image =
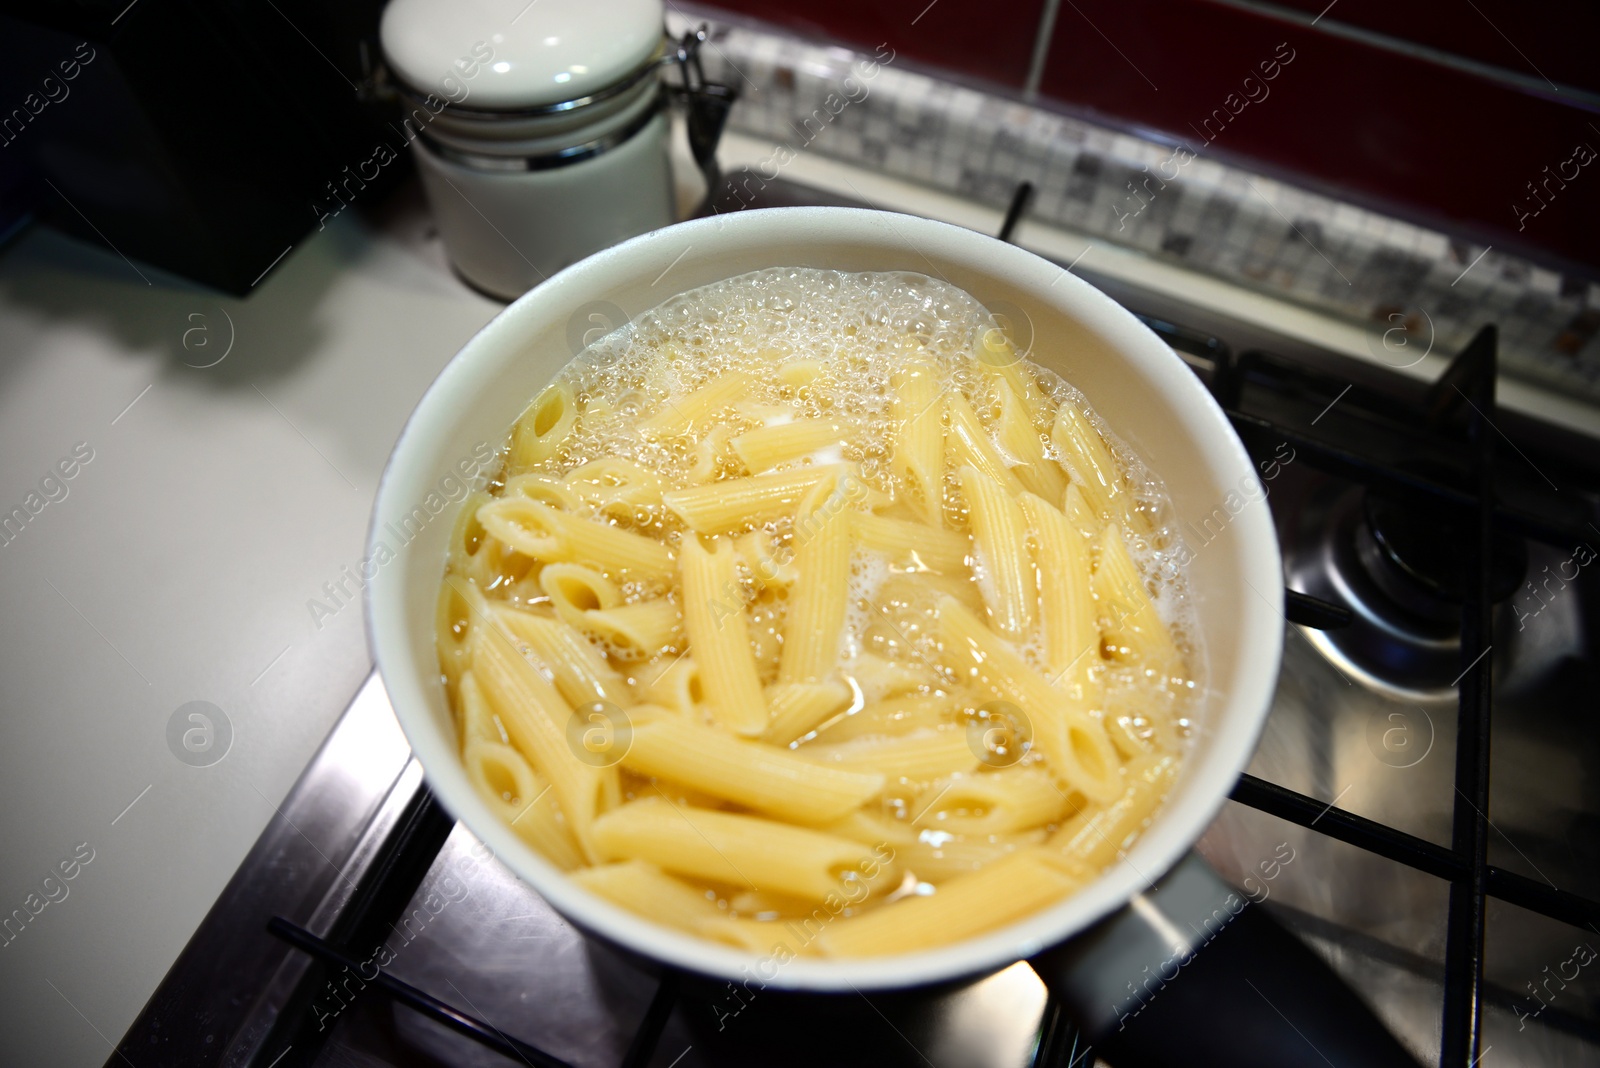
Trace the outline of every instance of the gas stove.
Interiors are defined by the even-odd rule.
[[[1600,1056],[1600,876],[1600,781],[1584,772],[1600,762],[1592,696],[1600,687],[1599,477],[1592,448],[1494,407],[1495,333],[1488,325],[1434,385],[1341,357],[1082,267],[1072,268],[1145,319],[1215,392],[1258,464],[1286,553],[1286,650],[1273,710],[1249,771],[1199,846],[1206,858],[1327,959],[1424,1064],[1580,1065]],[[108,1063],[248,1066],[430,1064],[695,1068],[730,1065],[1086,1065],[1095,1058],[1026,962],[974,983],[900,993],[838,996],[755,991],[668,971],[575,931],[432,799],[374,675],[370,677]],[[763,182],[757,201],[731,195],[735,174],[711,211],[821,203],[867,205],[782,179]],[[1202,545],[1222,512],[1187,532]],[[1028,199],[1022,190],[1004,232],[1009,237]]]

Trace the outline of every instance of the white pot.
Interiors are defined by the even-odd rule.
[[[466,344],[429,389],[401,434],[383,478],[374,511],[371,550],[382,540],[396,555],[367,585],[368,636],[395,711],[438,799],[565,917],[589,932],[686,971],[737,980],[757,975],[770,987],[838,991],[915,986],[997,970],[1061,941],[1117,908],[1175,863],[1206,828],[1249,760],[1274,691],[1283,632],[1281,564],[1272,522],[1253,463],[1209,392],[1170,349],[1123,308],[1072,274],[1018,247],[948,224],[882,212],[834,208],[790,208],[701,219],[640,236],[574,264],[516,301]],[[531,849],[478,797],[463,768],[434,650],[434,616],[453,516],[447,508],[403,548],[389,532],[425,501],[481,441],[497,448],[526,403],[574,356],[573,339],[620,308],[630,319],[687,289],[775,265],[854,271],[911,271],[941,277],[991,306],[1012,304],[1032,319],[1034,359],[1080,388],[1096,411],[1164,479],[1181,526],[1221,510],[1229,517],[1220,534],[1196,551],[1188,575],[1204,646],[1196,731],[1180,777],[1160,814],[1120,861],[1083,890],[1049,908],[971,941],[901,956],[855,960],[795,959],[772,972],[771,961],[657,925],[583,890]]]

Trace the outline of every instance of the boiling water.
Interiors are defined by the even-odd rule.
[[[1004,328],[977,299],[946,283],[913,273],[855,273],[785,268],[751,273],[680,294],[591,345],[562,370],[555,383],[570,391],[579,416],[552,456],[524,469],[504,470],[491,488],[500,493],[511,476],[533,473],[559,479],[580,465],[609,458],[631,460],[660,479],[666,491],[750,476],[728,439],[753,429],[805,420],[831,421],[844,429],[835,443],[778,465],[777,471],[813,464],[847,464],[880,516],[925,521],[890,463],[899,424],[894,410],[896,374],[914,360],[933,374],[936,397],[963,397],[1003,457],[996,429],[1008,381],[983,355],[996,353]],[[1156,679],[1136,666],[1094,658],[1104,702],[1091,715],[1132,720],[1145,742],[1172,753],[1182,745],[1201,652],[1180,558],[1182,546],[1162,484],[1092,411],[1083,396],[1054,372],[1029,364],[1038,395],[1026,407],[1047,460],[1081,481],[1051,437],[1057,407],[1074,403],[1099,432],[1118,463],[1145,533],[1126,531],[1128,548],[1159,613],[1188,666],[1188,679]],[[855,546],[836,676],[849,683],[857,699],[849,709],[790,744],[797,749],[829,742],[828,728],[884,696],[884,664],[921,672],[920,681],[896,691],[952,700],[961,718],[938,729],[955,730],[978,714],[985,698],[941,666],[934,609],[940,590],[993,592],[990,563],[971,551],[961,573],[918,577],[932,584],[919,594],[901,578],[919,568]],[[775,681],[784,638],[788,594],[782,582],[765,581],[748,550],[778,569],[791,563],[802,536],[792,515],[734,531],[741,550],[738,589],[726,591],[730,610],[744,611],[762,686]],[[651,433],[641,426],[652,418],[693,406],[695,391],[736,371],[750,376],[751,388],[682,432]],[[646,687],[687,651],[686,638],[646,655],[608,645],[591,635],[632,689]],[[603,519],[675,547],[694,535],[670,506],[657,501]],[[538,611],[545,598],[524,558],[488,585],[489,595]],[[958,478],[946,472],[941,526],[965,535],[972,530]],[[675,580],[628,580],[620,586],[626,604],[683,595]],[[905,819],[907,802],[928,784],[893,783],[883,797],[885,814]],[[1052,675],[1039,627],[1013,646],[1038,672]],[[623,770],[622,799],[649,794],[651,783]],[[706,890],[729,915],[756,915],[714,887]],[[943,831],[921,831],[923,844],[951,840]],[[911,871],[907,877],[920,894],[935,889]],[[1059,825],[1054,821],[1032,829],[1034,843]]]
[[[911,357],[932,360],[942,387],[960,393],[981,417],[998,411],[1003,380],[972,360],[999,323],[977,299],[947,283],[910,272],[852,273],[781,267],[739,276],[680,294],[588,347],[558,377],[571,388],[584,414],[558,455],[535,469],[560,474],[588,461],[613,456],[634,460],[675,486],[685,486],[700,451],[691,438],[653,438],[638,431],[639,422],[682,401],[697,388],[730,371],[747,371],[756,382],[753,393],[717,420],[731,434],[805,418],[838,420],[854,429],[844,445],[814,453],[801,462],[851,462],[865,482],[889,494],[897,488],[887,462],[894,431],[892,375]],[[1083,408],[1122,465],[1140,510],[1152,519],[1153,534],[1128,537],[1130,551],[1164,621],[1193,664],[1199,640],[1176,552],[1181,544],[1160,482],[1093,412],[1082,395],[1055,373],[1035,365],[1032,370],[1047,400],[1042,412],[1070,399]],[[870,604],[885,573],[882,562],[858,557],[852,592],[851,648],[860,650]],[[634,528],[672,541],[682,533],[674,515],[662,508]],[[946,478],[951,521],[959,528],[967,524],[953,473]],[[721,477],[739,477],[736,459],[725,449],[718,460]],[[1047,457],[1062,463],[1045,421],[1038,427]],[[1018,650],[1042,669],[1044,661],[1037,641],[1022,642]],[[765,526],[779,543],[791,533],[786,519]],[[816,376],[801,386],[798,365],[817,363]],[[982,562],[974,559],[976,581],[987,582]],[[635,599],[652,591],[634,589]]]

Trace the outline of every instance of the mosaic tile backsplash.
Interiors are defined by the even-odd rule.
[[[1600,400],[1600,285],[1208,158],[1206,148],[1220,131],[1200,129],[1190,144],[1165,144],[903,68],[891,47],[860,53],[718,20],[714,14],[691,10],[668,21],[674,30],[709,21],[714,41],[703,53],[709,77],[737,86],[742,95],[729,120],[732,129],[776,142],[766,178],[800,151],[838,158],[1002,209],[1022,180],[1037,186],[1029,217],[1117,243],[1370,326],[1386,363],[1425,349],[1452,354],[1486,321],[1499,324],[1503,372],[1571,395]],[[1264,61],[1286,69],[1295,59],[1290,49]]]

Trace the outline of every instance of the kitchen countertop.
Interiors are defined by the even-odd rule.
[[[450,274],[413,188],[375,214],[346,213],[300,242],[245,301],[224,297],[37,226],[0,253],[0,502],[18,507],[74,448],[91,457],[0,552],[0,708],[0,801],[8,815],[0,839],[0,911],[42,909],[0,951],[0,1030],[15,1064],[102,1064],[370,669],[359,604],[340,606],[320,588],[360,561],[370,505],[389,449],[418,398],[455,350],[501,308]],[[220,717],[205,752],[204,723],[179,717],[198,753],[183,762],[168,745],[169,718],[190,701],[211,702],[231,724],[231,745],[225,750]],[[76,853],[80,863],[72,880],[42,885],[50,870]],[[314,598],[337,610],[316,620],[307,605]]]

